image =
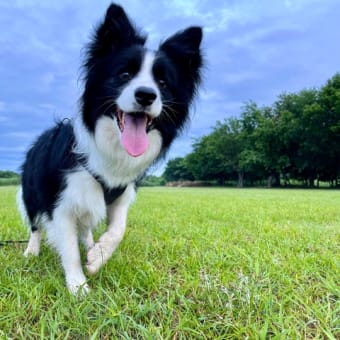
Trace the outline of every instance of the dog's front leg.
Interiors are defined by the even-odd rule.
[[[107,230],[87,253],[87,264],[86,266],[89,273],[93,274],[97,272],[103,264],[105,264],[122,240],[125,232],[128,209],[135,196],[134,184],[130,184],[119,198],[108,207],[108,226]]]
[[[89,287],[86,282],[86,278],[81,267],[81,262],[78,241],[78,233],[75,221],[71,218],[68,215],[65,211],[57,211],[53,219],[45,224],[49,243],[55,248],[60,256],[65,275],[66,281],[69,291],[73,294],[85,294],[89,291]]]

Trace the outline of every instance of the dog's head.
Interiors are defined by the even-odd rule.
[[[191,27],[174,35],[162,43],[157,51],[152,51],[145,48],[146,37],[139,32],[130,21],[122,8],[118,5],[112,4],[108,9],[104,20],[98,27],[88,48],[84,66],[85,76],[85,87],[82,99],[82,119],[89,133],[95,133],[98,121],[103,117],[108,117],[113,120],[112,125],[113,133],[121,140],[121,144],[130,155],[135,157],[144,153],[148,147],[148,135],[153,129],[157,129],[162,137],[163,148],[167,148],[187,119],[189,107],[200,81],[200,70],[202,66],[202,57],[200,49],[200,45],[202,38],[202,31],[200,27]]]

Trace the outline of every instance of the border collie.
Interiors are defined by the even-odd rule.
[[[106,263],[121,241],[125,232],[128,209],[135,196],[136,186],[147,170],[155,161],[163,157],[174,139],[181,130],[188,119],[190,106],[197,92],[201,77],[202,59],[201,49],[202,31],[201,27],[190,27],[165,40],[155,52],[144,47],[146,39],[133,25],[122,8],[112,3],[107,10],[104,20],[99,24],[87,49],[84,65],[84,89],[80,102],[80,112],[74,120],[60,122],[40,136],[27,153],[22,169],[22,185],[18,193],[19,209],[31,228],[31,234],[25,256],[39,254],[42,228],[46,230],[48,242],[60,256],[68,288],[73,293],[86,293],[89,289],[82,269],[78,241],[79,237],[87,250],[86,270],[91,274],[95,273]],[[107,229],[96,243],[93,239],[92,229],[107,217]]]

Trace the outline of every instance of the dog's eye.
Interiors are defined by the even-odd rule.
[[[124,72],[120,74],[120,78],[125,81],[126,81],[131,79],[131,74],[128,72]]]
[[[165,89],[167,86],[166,82],[164,81],[166,80],[161,79],[157,81],[159,82],[158,83],[160,87],[160,88]]]

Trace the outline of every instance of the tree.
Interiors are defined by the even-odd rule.
[[[281,172],[288,172],[291,177],[303,180],[308,186],[314,186],[315,180],[330,178],[331,177],[336,180],[339,166],[339,133],[336,127],[339,122],[339,90],[338,86],[340,85],[339,76],[335,76],[332,80],[328,81],[327,85],[320,90],[313,89],[307,90],[303,90],[297,93],[280,95],[278,100],[274,105],[274,110],[277,117],[277,131],[279,135],[280,154],[286,158],[285,167],[281,168]]]
[[[254,181],[261,179],[265,176],[265,167],[263,150],[259,138],[260,138],[259,129],[263,127],[266,120],[266,113],[267,108],[259,108],[256,103],[250,101],[244,105],[241,115],[240,124],[241,128],[239,133],[239,137],[242,151],[239,156],[239,186],[243,186],[243,177],[244,177],[253,184]]]
[[[279,148],[278,152],[280,156],[277,163],[278,169],[283,175],[303,180],[312,187],[314,182],[317,177],[316,161],[317,155],[316,131],[311,124],[311,119],[317,112],[318,91],[314,89],[310,90],[303,90],[298,93],[284,94],[280,95],[278,100],[274,104],[274,114],[276,118],[277,138]]]
[[[324,158],[322,164],[324,165],[320,171],[320,178],[329,180],[333,185],[337,186],[340,179],[340,74],[338,73],[327,81],[326,85],[321,88],[319,96],[319,104],[323,115],[319,122],[319,127],[321,127],[324,132],[323,137],[323,146]]]
[[[0,169],[0,178],[18,178],[19,176],[18,174],[12,171],[1,171]]]
[[[227,180],[236,180],[239,186],[267,178],[268,186],[279,185],[282,178],[287,185],[290,179],[302,180],[307,186],[313,186],[321,180],[326,180],[336,187],[340,178],[340,74],[336,74],[320,89],[306,89],[296,93],[282,93],[271,107],[258,107],[256,103],[250,101],[243,106],[240,118],[230,118],[216,124],[211,133],[196,140],[193,145],[193,152],[184,159],[177,160],[174,164],[170,164],[170,174],[176,178],[184,177],[183,172],[188,171],[195,179],[206,180],[215,180],[222,184]]]
[[[203,180],[217,180],[219,184],[223,184],[226,180],[235,178],[238,170],[239,156],[241,151],[240,148],[240,141],[238,137],[239,124],[237,119],[229,119],[222,123],[218,121],[212,132],[212,133],[197,140],[193,145],[193,152],[186,157],[187,165],[190,171],[192,172],[196,179]]]
[[[168,161],[165,171],[163,175],[163,176],[167,182],[171,181],[188,180],[193,180],[194,178],[193,174],[191,172],[187,167],[185,159],[179,157]]]

